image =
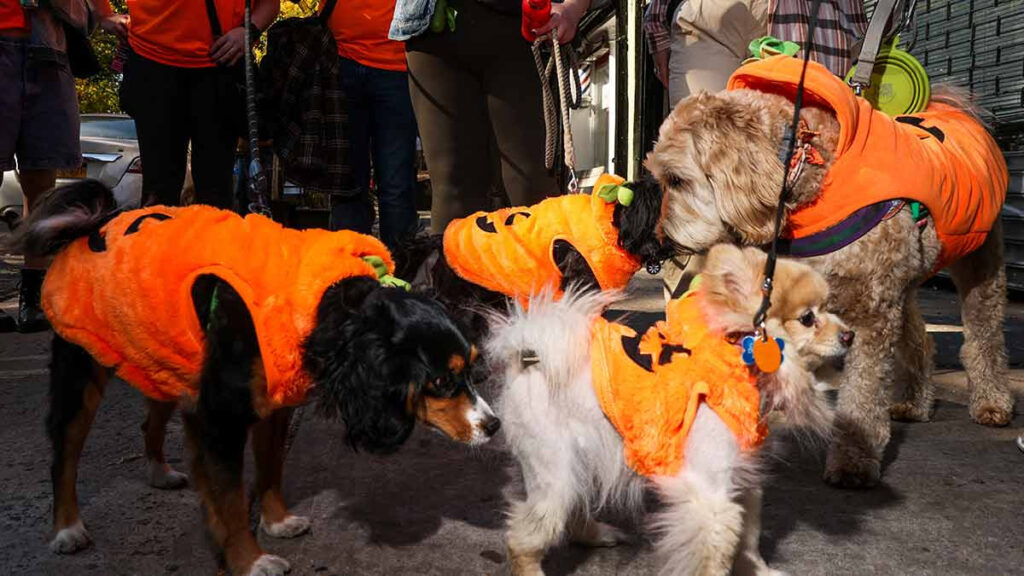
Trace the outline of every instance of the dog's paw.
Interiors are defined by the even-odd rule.
[[[188,476],[175,470],[165,463],[150,461],[148,464],[148,482],[150,486],[158,489],[169,490],[174,490],[184,488],[188,483]]]
[[[516,554],[510,550],[509,557],[509,565],[511,576],[545,576],[541,563],[542,557],[542,553]]]
[[[972,419],[979,424],[987,426],[998,427],[1008,426],[1013,416],[1012,409],[1012,399],[1004,402],[998,401],[976,401],[971,403],[969,410]]]
[[[834,450],[828,456],[823,477],[826,482],[834,487],[852,489],[862,489],[871,488],[877,485],[880,479],[881,465],[879,459],[864,455],[855,458],[849,455],[837,456]]]
[[[89,546],[91,542],[89,535],[81,521],[79,521],[73,525],[59,531],[49,545],[50,550],[57,554],[72,554]]]
[[[572,535],[572,542],[583,546],[592,547],[614,547],[621,543],[627,543],[629,539],[628,535],[619,529],[613,526],[602,522],[594,521],[590,521],[580,528],[574,531]]]
[[[924,409],[917,405],[911,402],[902,402],[893,405],[890,409],[890,416],[892,420],[904,422],[928,422],[931,418],[931,414],[930,410]]]
[[[311,523],[308,517],[289,515],[280,521],[272,523],[267,522],[261,517],[261,529],[269,536],[276,538],[293,538],[302,535],[309,531]]]
[[[282,576],[291,570],[290,562],[281,557],[268,554],[263,554],[252,564],[247,576]]]

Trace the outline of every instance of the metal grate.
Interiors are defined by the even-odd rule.
[[[947,83],[968,88],[978,104],[994,114],[1002,133],[1012,127],[1018,132],[1024,129],[1024,0],[919,0],[916,15],[916,37],[912,52],[924,65],[933,83]]]

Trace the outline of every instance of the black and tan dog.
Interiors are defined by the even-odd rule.
[[[52,356],[48,431],[53,443],[54,537],[50,547],[57,553],[72,553],[88,545],[89,538],[79,514],[75,487],[80,453],[108,380],[113,373],[142,391],[151,401],[146,438],[147,456],[163,465],[163,428],[175,405],[181,406],[192,459],[192,471],[213,539],[223,555],[220,561],[236,575],[279,575],[289,570],[288,561],[262,551],[249,529],[243,482],[243,453],[251,431],[264,529],[271,535],[290,536],[306,531],[308,520],[289,515],[281,496],[284,441],[292,409],[309,395],[316,397],[320,414],[342,416],[351,445],[377,452],[394,451],[406,440],[417,420],[469,445],[488,441],[500,424],[468,379],[476,352],[436,301],[382,284],[392,266],[385,247],[372,238],[348,232],[286,230],[263,217],[238,215],[205,207],[174,208],[156,207],[119,214],[110,191],[98,183],[88,181],[53,191],[27,221],[16,240],[31,255],[56,255],[43,290],[43,305],[55,329]]]

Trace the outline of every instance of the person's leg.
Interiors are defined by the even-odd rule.
[[[716,0],[682,2],[673,21],[669,68],[669,96],[670,106],[674,107],[680,100],[700,91],[717,92],[724,89],[729,77],[740,65],[747,54],[747,47],[750,41],[766,33],[769,0],[745,0],[737,2],[723,2]]]
[[[372,109],[370,99],[370,91],[367,85],[370,69],[350,59],[341,58],[341,72],[349,121],[347,134],[350,146],[349,155],[353,176],[353,181],[358,191],[355,195],[340,196],[336,195],[331,198],[330,230],[346,229],[366,234],[371,234],[374,216],[372,204],[369,199],[370,171],[370,129]]]
[[[418,219],[415,203],[416,149],[417,128],[410,97],[407,73],[387,70],[369,69],[367,86],[370,92],[372,154],[380,220],[380,238],[392,250],[416,234]]]
[[[27,59],[24,64],[24,96],[20,130],[16,147],[19,180],[24,197],[23,212],[26,217],[55,185],[57,170],[78,168],[82,161],[79,135],[80,131],[79,112],[74,80],[67,65]],[[40,292],[47,262],[45,258],[27,258],[21,276],[18,328],[19,332],[34,332],[48,329],[49,325],[40,306]]]
[[[693,94],[700,92],[717,92],[725,89],[729,77],[741,64],[750,41],[763,34],[767,24],[767,0],[749,0],[745,2],[728,3],[709,1],[682,3],[673,19],[669,66],[669,102],[671,107]],[[667,301],[685,293],[694,276],[699,273],[703,258],[679,255],[664,262],[662,272],[664,294]]]
[[[129,111],[135,120],[141,158],[143,165],[143,206],[161,204],[174,206],[179,204],[181,191],[184,183],[188,144],[188,126],[186,120],[187,101],[182,70],[155,62],[132,53],[125,64],[122,92],[122,107]]]
[[[0,84],[0,126],[5,127],[0,132],[0,186],[3,182],[3,172],[15,169],[15,154],[20,130],[22,111],[24,68],[23,70],[24,47],[21,41],[0,39],[0,77],[6,80]],[[11,332],[18,328],[14,318],[0,310],[0,332]]]
[[[460,10],[457,31],[419,36],[407,42],[410,94],[431,179],[432,198],[431,227],[433,233],[442,233],[450,221],[489,207],[489,190],[494,180],[489,150],[490,134],[485,98],[479,80],[463,65],[462,58],[465,53],[461,39],[472,25]],[[465,5],[476,5],[475,0]]]
[[[488,113],[500,161],[501,186],[513,206],[530,206],[546,197],[561,194],[558,183],[545,166],[545,132],[543,103],[540,80],[529,44],[522,40],[516,18],[496,13],[485,13],[481,20],[487,24],[480,27],[474,38],[484,59],[479,63],[483,71]],[[496,50],[498,54],[491,54],[488,50]]]
[[[17,322],[17,331],[24,333],[46,331],[50,326],[40,304],[41,289],[48,262],[46,258],[26,257],[21,273],[21,280],[19,286],[19,302]],[[27,217],[46,193],[54,187],[56,179],[56,170],[26,170],[18,171],[18,177],[24,197],[23,214]]]
[[[186,88],[188,101],[187,120],[192,149],[191,160],[191,172],[194,183],[196,203],[227,209],[234,209],[233,180],[234,160],[239,138],[237,121],[245,103],[224,76],[235,72],[219,68],[184,71],[188,79]],[[176,194],[180,197],[183,182],[179,182]]]

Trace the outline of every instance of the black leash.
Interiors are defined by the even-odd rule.
[[[762,286],[763,301],[754,317],[754,326],[761,338],[766,340],[765,322],[773,289],[773,279],[775,271],[781,227],[790,193],[790,161],[794,154],[805,86],[805,76],[814,42],[814,33],[817,26],[819,9],[823,0],[814,0],[811,14],[809,19],[801,73],[794,101],[794,112],[792,122],[784,134],[779,158],[784,168],[783,181],[775,221],[774,234],[764,270],[764,282]]]
[[[246,0],[244,12],[245,44],[244,58],[247,119],[250,159],[248,178],[248,183],[251,201],[248,207],[248,212],[271,217],[271,211],[267,202],[266,195],[268,185],[267,178],[261,163],[258,136],[258,123],[256,103],[255,73],[252,50],[253,43],[251,17],[251,0]]]

